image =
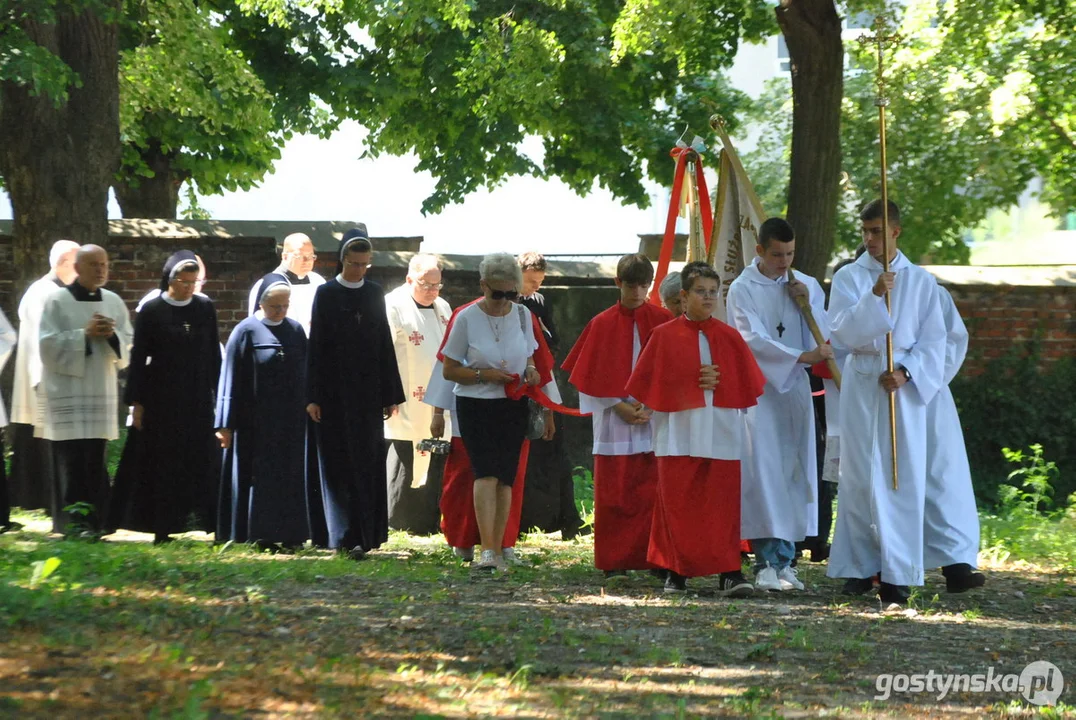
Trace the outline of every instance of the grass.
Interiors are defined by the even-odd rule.
[[[523,716],[528,717],[767,717],[821,715],[846,717],[961,716],[1010,717],[1018,710],[1056,718],[1066,707],[1038,710],[1005,693],[950,697],[939,707],[929,695],[896,695],[885,702],[874,701],[874,678],[878,673],[964,670],[1017,672],[1031,660],[1047,659],[1076,678],[1076,601],[1063,551],[1050,552],[1046,561],[991,559],[989,592],[949,596],[936,572],[918,595],[919,616],[886,613],[874,600],[839,596],[836,582],[823,578],[824,566],[800,565],[809,592],[726,601],[716,597],[714,579],[694,579],[688,597],[669,598],[642,572],[608,587],[593,566],[589,537],[562,543],[556,535],[530,534],[520,548],[531,564],[499,579],[473,580],[439,539],[394,534],[387,545],[359,564],[314,550],[276,556],[245,546],[214,546],[199,535],[154,548],[143,536],[125,535],[97,544],[52,539],[42,516],[19,516],[29,529],[0,538],[0,716],[56,719],[100,716],[173,718],[290,717],[298,718]]]

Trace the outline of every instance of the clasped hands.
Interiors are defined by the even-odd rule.
[[[95,312],[89,321],[85,329],[86,336],[91,337],[98,337],[106,339],[111,338],[115,333],[115,321],[111,318],[105,316]]]
[[[613,406],[614,411],[621,420],[630,425],[644,424],[649,421],[653,411],[636,401],[623,401]],[[720,370],[716,364],[700,365],[699,374],[699,388],[705,391],[715,390],[720,381]]]

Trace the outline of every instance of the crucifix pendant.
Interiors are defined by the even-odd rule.
[[[500,366],[502,370],[506,370],[507,368],[507,361],[503,359],[500,363]]]
[[[285,357],[285,353],[282,349],[278,351],[278,355],[279,359],[283,360]]]
[[[777,328],[776,328],[779,334],[779,337],[783,337],[783,333],[786,329],[783,325],[783,321],[778,324]]]
[[[190,323],[185,322],[184,324],[183,322],[183,327],[186,334],[189,334],[190,332],[191,327]]]
[[[356,324],[361,324],[362,320],[362,314],[360,311],[356,311],[355,315],[354,315],[356,322]]]

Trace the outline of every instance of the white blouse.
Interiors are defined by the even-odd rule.
[[[502,317],[488,316],[476,302],[462,310],[456,317],[443,351],[445,356],[453,359],[470,369],[501,369],[508,373],[523,377],[528,360],[540,346],[534,335],[530,311],[522,305],[513,304],[509,313]],[[456,385],[454,392],[456,396],[489,399],[506,398],[504,386],[500,384],[484,383],[468,385]]]

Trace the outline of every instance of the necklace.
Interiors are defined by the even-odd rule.
[[[490,315],[484,313],[486,316],[487,322],[494,337],[495,342],[500,343],[501,329],[500,317],[496,323],[494,323]]]
[[[483,307],[483,313],[486,318],[491,331],[498,346],[501,357],[500,364],[500,369],[505,370],[508,364],[505,356],[504,347],[499,345],[501,337],[502,326],[500,321],[503,316],[498,316],[496,324],[492,321],[492,316],[485,312],[485,308]]]

